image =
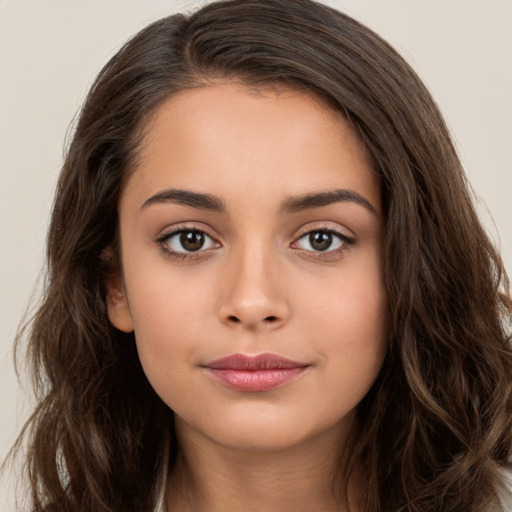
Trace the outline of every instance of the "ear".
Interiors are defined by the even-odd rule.
[[[110,247],[103,251],[101,259],[109,266],[110,270],[105,281],[106,299],[108,316],[110,321],[113,326],[122,331],[128,333],[134,331],[132,316],[127,297],[119,265],[112,264],[116,259]]]

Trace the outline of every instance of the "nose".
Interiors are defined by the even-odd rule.
[[[222,283],[221,303],[219,309],[220,320],[227,325],[254,331],[266,331],[280,328],[287,323],[291,315],[290,307],[287,298],[285,277],[279,270],[276,256],[272,254],[261,246],[257,247],[252,246],[232,255],[232,259],[227,266],[227,276]]]

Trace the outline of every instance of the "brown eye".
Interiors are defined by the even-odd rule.
[[[306,251],[318,253],[334,253],[344,249],[345,246],[352,244],[355,242],[353,238],[339,232],[329,229],[319,229],[307,232],[300,237],[293,245],[295,247]]]
[[[325,251],[331,247],[333,240],[332,234],[328,232],[319,231],[317,232],[313,232],[309,234],[309,243],[312,248],[317,251]]]
[[[215,241],[202,230],[194,229],[179,229],[170,234],[162,236],[158,241],[161,246],[169,252],[176,254],[184,254],[198,252],[217,247],[220,245]]]
[[[197,251],[202,248],[205,242],[205,233],[198,231],[184,231],[180,233],[180,241],[181,245],[186,251],[190,251],[192,252]]]

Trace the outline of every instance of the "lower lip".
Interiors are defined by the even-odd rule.
[[[289,368],[254,370],[222,369],[205,368],[214,379],[231,388],[239,391],[252,392],[267,391],[281,386],[297,378],[305,371],[307,367],[295,367]]]

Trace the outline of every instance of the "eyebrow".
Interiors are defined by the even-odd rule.
[[[375,214],[377,213],[372,204],[365,198],[354,191],[343,189],[336,190],[314,193],[310,193],[300,196],[289,198],[282,203],[279,209],[279,215],[288,214],[306,210],[318,208],[340,202],[346,202],[355,203],[362,206],[371,212]],[[210,194],[194,192],[189,190],[177,189],[168,189],[157,193],[146,200],[142,205],[141,210],[155,204],[167,203],[169,202],[194,208],[208,210],[222,213],[227,210],[225,203],[218,197]]]
[[[224,202],[216,196],[209,194],[193,192],[188,190],[174,189],[168,189],[155,194],[146,200],[142,206],[141,211],[151,205],[170,202],[199,209],[202,209],[219,212],[224,212],[226,209]]]
[[[346,202],[355,203],[362,206],[371,212],[377,214],[376,210],[372,204],[365,198],[359,194],[353,191],[345,189],[337,189],[337,190],[306,194],[302,196],[294,197],[288,199],[283,202],[279,211],[282,214],[292,213],[310,209],[318,208],[340,202]]]

